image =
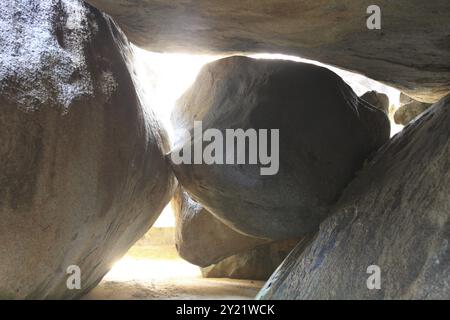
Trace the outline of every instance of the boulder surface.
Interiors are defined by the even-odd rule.
[[[430,109],[416,121],[406,127],[378,152],[373,159],[350,184],[333,210],[334,214],[322,223],[319,233],[305,250],[294,250],[261,290],[259,297],[265,299],[450,299],[450,225],[449,221],[450,205],[448,197],[450,190],[450,94]],[[379,275],[380,287],[373,289],[376,279],[371,277]]]
[[[386,94],[377,92],[377,91],[372,90],[365,93],[361,96],[359,97],[363,100],[376,107],[384,112],[388,115],[389,113],[389,98]]]
[[[410,121],[414,119],[421,114],[431,106],[431,104],[424,103],[417,101],[413,101],[399,107],[395,112],[394,115],[394,119],[395,123],[403,125],[407,125]]]
[[[176,0],[169,3],[163,0],[86,0],[91,4],[113,16],[123,28],[132,42],[151,51],[167,52],[216,53],[222,54],[239,53],[259,53],[263,52],[288,54],[316,60],[360,73],[393,86],[423,102],[435,102],[450,92],[450,72],[448,65],[450,53],[449,38],[450,22],[448,15],[450,4],[448,0],[425,1],[421,0],[378,0],[375,4],[380,8],[380,29],[369,29],[366,23],[372,21],[374,10],[368,7],[375,3],[371,0],[342,0],[338,1],[320,0],[268,0],[264,1],[244,0],[234,1],[212,0]]]
[[[0,298],[72,298],[81,296],[98,283],[111,267],[151,226],[170,198],[174,180],[165,163],[164,155],[168,148],[166,135],[151,111],[144,108],[134,83],[131,65],[132,52],[127,40],[111,19],[82,1],[74,0],[23,1],[12,0],[4,2],[0,9],[0,155]],[[77,266],[80,272],[81,286],[77,289]],[[74,286],[69,290],[66,282],[71,279]]]
[[[209,266],[235,254],[248,250],[260,245],[269,242],[266,240],[247,236],[235,231],[219,220],[191,198],[181,187],[178,187],[172,202],[175,216],[175,245],[180,256],[191,263],[203,267]]]

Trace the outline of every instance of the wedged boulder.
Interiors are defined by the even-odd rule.
[[[253,249],[229,257],[223,260],[218,263],[201,269],[202,276],[206,278],[230,278],[237,279],[260,280],[267,280],[275,270],[282,262],[299,241],[298,239],[294,240],[284,240],[261,245]]]
[[[350,184],[334,209],[334,214],[322,223],[319,233],[307,249],[292,253],[261,290],[259,297],[265,299],[450,299],[450,225],[449,221],[450,209],[449,195],[450,189],[449,161],[450,157],[450,95],[429,109],[421,118],[408,126],[379,151],[373,159]],[[380,276],[380,289],[367,289],[376,284],[376,275]]]
[[[412,120],[421,114],[431,106],[431,104],[424,103],[417,101],[412,100],[414,101],[412,101],[401,106],[395,111],[394,115],[394,119],[395,123],[403,125],[406,125]]]
[[[372,90],[365,93],[361,96],[359,97],[363,100],[376,107],[387,114],[388,116],[389,112],[389,99],[387,95],[383,93],[380,93],[376,91]]]
[[[194,84],[178,101],[172,115],[174,126],[179,129],[171,156],[172,166],[177,177],[184,189],[210,212],[232,228],[247,235],[275,240],[294,238],[316,230],[320,221],[327,216],[329,207],[361,166],[365,158],[389,139],[389,121],[385,114],[357,97],[349,86],[339,77],[327,69],[308,64],[279,60],[259,60],[238,56],[234,56],[210,63],[202,69]],[[211,139],[218,146],[214,164],[188,164],[195,162],[195,145],[200,146],[202,136],[193,132],[188,140],[181,130],[191,131],[195,121],[202,121],[203,132],[210,128],[219,130],[223,137],[223,141]],[[271,129],[256,133],[252,143],[240,144],[227,135],[229,128],[247,130]],[[245,164],[237,164],[236,155],[243,148],[246,153]],[[249,164],[249,154],[257,147],[259,156],[255,164]],[[266,164],[260,160],[265,148],[273,158]],[[213,143],[204,142],[205,155]],[[225,159],[234,151],[234,162]],[[279,130],[279,144],[276,138],[274,128]],[[180,163],[181,153],[185,159]],[[227,143],[232,147],[229,153]]]
[[[231,54],[268,52],[289,54],[319,61],[362,73],[369,77],[391,85],[425,102],[435,102],[450,92],[448,60],[450,55],[449,36],[450,22],[448,18],[450,4],[449,0],[412,0],[344,1],[314,0],[267,0],[263,2],[254,0],[228,1],[219,0],[171,1],[169,6],[166,1],[150,0],[141,1],[131,0],[86,0],[113,16],[123,28],[132,42],[151,51]],[[369,30],[366,23],[375,11],[368,10],[375,3],[380,9],[380,29]]]
[[[246,251],[260,245],[269,242],[266,240],[247,236],[237,232],[232,229],[219,220],[210,213],[200,204],[196,202],[179,186],[172,201],[173,210],[175,215],[175,245],[180,256],[191,263],[203,267],[209,266],[235,254]]]
[[[3,3],[0,9],[0,141],[0,298],[70,298],[79,297],[98,283],[114,262],[124,254],[130,246],[148,230],[170,198],[174,180],[167,167],[163,156],[168,147],[165,133],[150,110],[144,109],[134,83],[130,60],[132,52],[126,39],[110,18],[79,0],[60,0],[36,1],[12,0]],[[77,275],[76,268],[67,268],[72,265],[79,266],[81,273],[81,288],[69,290],[66,283],[70,275]],[[76,280],[68,282],[77,285]]]

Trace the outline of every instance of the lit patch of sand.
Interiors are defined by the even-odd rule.
[[[222,300],[233,299],[253,299],[264,283],[260,281],[225,279],[205,279],[201,277],[200,269],[176,256],[175,249],[170,246],[163,246],[159,247],[153,246],[134,246],[129,254],[119,261],[105,277],[100,284],[83,298],[88,300],[101,299],[203,299],[218,299]]]

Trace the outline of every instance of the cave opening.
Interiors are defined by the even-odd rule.
[[[352,0],[330,5],[313,1],[176,1],[172,3],[150,0],[9,0],[0,10],[0,300],[44,299],[201,299],[322,300],[448,299],[450,295],[449,207],[450,171],[450,90],[448,0],[424,1],[380,1],[375,24],[366,2]],[[202,122],[200,145],[195,130],[197,122]],[[268,175],[262,173],[266,163],[274,165]],[[181,162],[171,157],[180,149],[183,154]],[[278,132],[269,138],[268,130]]]
[[[83,298],[88,299],[253,299],[269,277],[269,272],[261,276],[261,272],[253,278],[241,274],[235,270],[225,274],[221,271],[211,271],[211,267],[201,268],[181,258],[177,251],[175,240],[176,229],[172,200],[166,207],[148,232],[130,248],[126,255],[116,262],[98,286]],[[177,129],[170,120],[171,115],[177,100],[195,80],[201,68],[208,63],[224,57],[222,56],[164,53],[151,52],[134,46],[134,65],[137,78],[146,106],[152,108],[162,122],[169,135],[173,147],[174,133]],[[325,67],[336,73],[360,96],[372,90],[388,96],[388,115],[391,126],[391,136],[402,130],[403,126],[394,122],[393,115],[400,105],[400,91],[364,76],[315,61],[281,54],[261,53],[248,56],[257,59],[275,59],[309,63]],[[290,252],[290,248],[282,253],[283,258]],[[225,268],[233,268],[231,262]]]

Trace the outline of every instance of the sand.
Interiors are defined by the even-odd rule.
[[[150,249],[141,247],[131,251],[111,269],[99,285],[82,299],[91,300],[104,299],[108,300],[125,299],[137,300],[160,299],[199,299],[228,300],[232,299],[243,300],[253,299],[263,285],[262,281],[202,278],[199,268],[183,260],[174,254],[171,248],[164,248],[164,254],[155,254],[154,248]]]

